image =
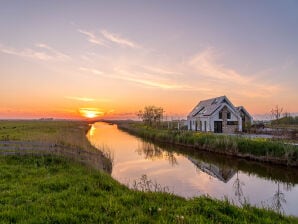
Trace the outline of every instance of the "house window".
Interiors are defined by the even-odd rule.
[[[220,111],[219,114],[219,119],[222,119],[222,111]]]
[[[227,114],[227,119],[231,119],[231,113],[229,111]]]
[[[227,125],[238,125],[238,121],[227,121]]]

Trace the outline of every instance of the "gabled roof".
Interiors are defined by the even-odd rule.
[[[251,118],[249,119],[253,119],[253,118],[247,111],[243,106],[239,106],[235,108],[240,112],[241,111],[242,111],[249,117]]]
[[[230,105],[229,106],[235,110],[235,109],[234,105],[230,102],[226,96],[221,96],[219,97],[213,98],[205,100],[199,102],[189,114],[188,116],[191,117],[198,116],[209,116],[211,115],[219,108],[224,104]]]

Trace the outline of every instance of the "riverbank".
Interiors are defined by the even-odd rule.
[[[0,156],[0,167],[1,173],[0,184],[1,188],[0,195],[0,217],[1,223],[297,223],[298,219],[293,217],[287,217],[274,212],[245,205],[241,208],[232,205],[227,201],[214,200],[207,197],[201,197],[188,200],[166,193],[132,191],[111,178],[108,174],[94,170],[73,161],[55,156],[25,156]]]
[[[240,208],[226,201],[221,201],[205,197],[186,199],[168,193],[144,192],[129,189],[116,181],[106,173],[95,169],[88,164],[84,165],[74,157],[68,157],[62,154],[42,153],[36,149],[35,153],[31,150],[19,153],[22,148],[8,150],[15,150],[14,156],[3,152],[0,156],[0,217],[1,223],[275,223],[298,223],[298,218],[285,216],[266,209],[261,209],[245,204]],[[86,134],[90,126],[84,122],[50,122],[28,121],[24,122],[6,121],[0,121],[0,137],[6,142],[24,141],[28,144],[38,142],[59,144],[92,152],[95,150],[87,140]]]
[[[140,137],[150,140],[158,142],[171,144],[185,147],[189,147],[197,149],[241,158],[282,165],[297,167],[298,165],[298,146],[287,144],[281,141],[275,141],[270,139],[256,138],[247,138],[240,136],[235,136],[221,135],[210,133],[183,131],[158,129],[146,126],[139,122],[132,122],[122,121],[120,122],[115,122],[118,126],[119,129]]]
[[[69,158],[99,170],[103,170],[109,173],[111,172],[112,166],[108,153],[104,151],[100,151],[92,146],[86,137],[86,134],[91,127],[87,122],[79,121],[48,121],[33,120],[29,121],[0,121],[0,155],[56,155]]]

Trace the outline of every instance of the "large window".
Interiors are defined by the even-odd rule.
[[[227,119],[231,119],[231,113],[229,111],[227,114]]]

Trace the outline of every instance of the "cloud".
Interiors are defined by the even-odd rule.
[[[78,68],[82,71],[92,73],[98,75],[100,75],[105,74],[103,72],[96,69],[83,67]]]
[[[80,97],[70,96],[65,96],[64,98],[72,100],[74,100],[86,102],[92,102],[97,101],[95,99],[91,98]]]
[[[160,74],[165,75],[183,75],[183,73],[175,71],[171,71],[163,68],[148,66],[143,66],[144,69],[157,74],[162,75]]]
[[[7,47],[0,45],[0,51],[6,54],[15,55],[21,57],[30,58],[45,61],[55,61],[53,60],[60,61],[64,61],[69,59],[71,58],[67,55],[45,44],[36,44],[35,47],[39,49],[31,49],[29,48],[20,50],[9,47]]]
[[[133,48],[139,48],[140,46],[132,41],[129,40],[119,36],[120,35],[114,34],[105,30],[102,30],[101,33],[106,39],[112,42],[119,44],[119,45]]]
[[[67,99],[79,101],[88,102],[108,102],[111,100],[109,99],[97,99],[84,97],[70,96],[66,96],[63,98]]]
[[[128,71],[125,71],[117,69],[116,72],[119,73],[124,74],[121,76],[113,76],[116,77],[116,78],[124,80],[141,84],[151,87],[155,87],[163,89],[179,89],[188,88],[187,86],[169,82],[171,81],[159,80],[151,79],[139,78],[143,76],[140,74],[132,76],[132,72]]]
[[[245,83],[250,80],[249,79],[249,78],[243,76],[238,73],[232,69],[224,67],[224,66],[217,63],[216,61],[216,57],[217,55],[213,48],[207,48],[206,50],[198,54],[191,58],[189,62],[189,64],[197,70],[202,75],[208,76],[210,78],[214,78],[219,80],[223,80],[236,82],[241,83]]]
[[[79,29],[77,31],[87,36],[87,40],[91,43],[98,45],[105,46],[107,46],[105,42],[101,38],[97,37],[94,33],[87,31]]]
[[[135,83],[140,84],[147,87],[157,88],[171,90],[192,91],[211,91],[211,89],[206,87],[206,88],[193,87],[188,85],[181,84],[168,79],[164,78],[157,79],[155,73],[154,75],[142,72],[137,72],[115,68],[113,72],[109,72],[109,75],[108,75],[101,71],[93,68],[80,67],[79,69],[82,71],[87,72],[101,76],[101,77],[110,78],[114,79],[127,81]]]
[[[43,43],[38,43],[40,44],[36,44],[36,47],[40,48],[45,49],[50,53],[52,57],[60,60],[67,60],[71,58],[68,55],[64,54],[61,52],[51,47],[50,46]]]
[[[188,63],[190,69],[195,71],[199,80],[201,86],[212,86],[214,90],[219,91],[225,94],[232,91],[235,95],[239,95],[247,97],[269,97],[279,92],[282,87],[277,84],[273,84],[268,82],[268,80],[261,80],[256,76],[248,76],[241,74],[235,70],[227,67],[217,62],[218,56],[216,51],[212,48],[207,48],[207,49],[197,54],[190,59]]]

